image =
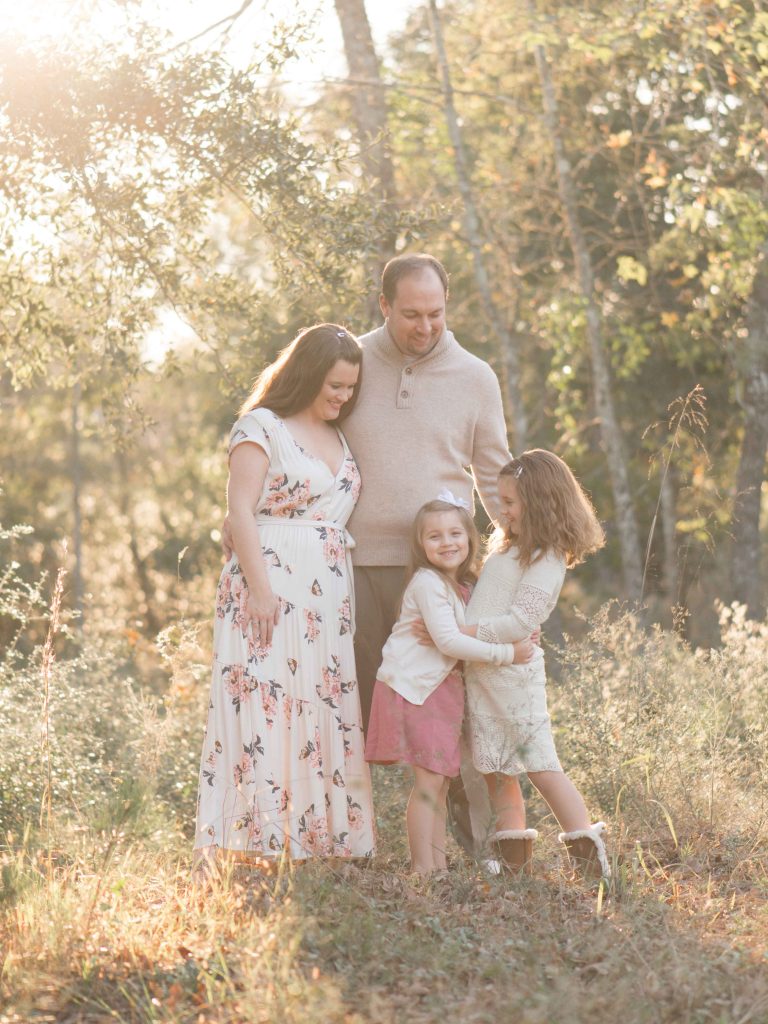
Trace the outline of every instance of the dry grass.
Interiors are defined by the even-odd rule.
[[[768,1019],[768,983],[764,944],[768,922],[764,865],[755,852],[723,835],[690,839],[688,851],[624,849],[612,891],[605,897],[567,881],[550,827],[538,849],[536,878],[511,882],[488,878],[455,851],[450,877],[418,882],[408,878],[398,819],[406,782],[397,772],[377,771],[376,789],[383,820],[381,859],[369,866],[311,864],[266,875],[238,865],[203,894],[190,886],[188,849],[155,849],[126,835],[82,839],[59,856],[53,877],[48,877],[45,852],[17,843],[3,854],[2,972],[3,1024],[32,1021],[102,1022],[355,1022],[519,1021],[523,1024],[618,1019],[630,1022],[763,1022]]]
[[[444,1022],[550,1024],[621,1020],[630,1024],[761,1024],[767,1021],[768,847],[765,828],[768,631],[724,612],[722,649],[707,655],[690,651],[671,635],[642,631],[635,621],[607,611],[586,641],[569,645],[560,681],[552,693],[564,756],[597,811],[612,820],[615,880],[606,895],[568,881],[555,840],[556,825],[538,801],[531,801],[531,820],[541,831],[532,881],[488,878],[452,846],[449,876],[416,882],[408,876],[402,817],[407,779],[399,770],[375,770],[380,856],[369,866],[315,863],[266,874],[235,865],[203,893],[190,885],[188,827],[205,687],[194,683],[205,657],[189,632],[163,651],[172,670],[162,704],[138,694],[128,673],[116,683],[115,655],[79,653],[73,665],[59,663],[51,679],[52,834],[37,824],[47,770],[20,773],[18,752],[39,743],[39,718],[12,714],[21,682],[31,694],[31,673],[21,678],[19,660],[6,663],[0,702],[4,735],[0,755],[0,810],[11,827],[0,846],[0,1024],[99,1022],[202,1024],[440,1024]],[[98,764],[91,767],[75,732],[95,729]],[[38,809],[23,828],[19,807],[33,807],[28,778],[37,778]],[[108,682],[112,685],[98,714],[87,709]]]

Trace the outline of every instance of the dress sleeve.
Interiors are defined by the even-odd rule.
[[[500,642],[513,643],[527,637],[546,620],[555,606],[564,578],[566,569],[564,558],[548,553],[525,570],[515,591],[509,611],[505,615],[479,619],[476,637],[492,643]]]
[[[436,647],[444,654],[459,660],[492,663],[500,665],[514,662],[514,647],[509,643],[491,643],[468,636],[462,633],[457,622],[454,606],[446,583],[433,572],[424,571],[413,582],[413,595],[424,623]]]
[[[232,428],[230,435],[227,453],[230,457],[236,446],[244,442],[250,442],[259,445],[266,453],[270,460],[272,455],[271,441],[273,422],[268,410],[260,409],[255,409],[244,415],[237,420]]]

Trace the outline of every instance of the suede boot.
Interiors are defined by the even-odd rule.
[[[611,873],[606,850],[602,834],[606,827],[605,822],[597,822],[587,829],[563,833],[559,833],[558,840],[565,845],[574,873],[587,880],[610,880]]]
[[[538,837],[538,832],[534,829],[513,829],[496,832],[491,839],[491,845],[492,855],[500,862],[504,873],[532,875],[532,859],[533,841]]]

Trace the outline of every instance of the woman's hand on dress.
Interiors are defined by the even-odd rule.
[[[531,642],[535,645],[540,646],[541,634],[541,627],[537,627],[532,633],[530,637]]]
[[[530,661],[533,656],[534,650],[534,645],[530,637],[514,643],[514,652],[515,656],[514,661],[515,664],[524,664]]]
[[[434,642],[422,619],[418,618],[411,624],[411,631],[416,637],[420,644],[426,646],[434,646]]]
[[[252,627],[254,639],[262,646],[267,646],[271,644],[274,626],[278,623],[280,612],[279,599],[270,591],[264,594],[250,594],[246,603],[246,616]]]

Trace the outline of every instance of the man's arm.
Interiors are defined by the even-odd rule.
[[[512,457],[509,451],[501,393],[498,381],[492,369],[485,363],[486,374],[483,381],[483,387],[478,390],[478,406],[481,410],[476,427],[473,442],[471,469],[474,482],[482,503],[490,519],[498,523],[501,510],[498,494],[498,478],[500,470]]]
[[[222,526],[221,542],[223,555],[225,561],[229,561],[234,552],[234,541],[231,526],[229,513],[228,512],[223,521]]]

